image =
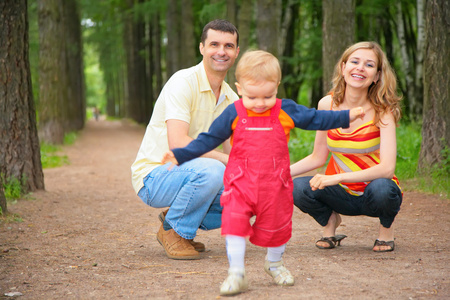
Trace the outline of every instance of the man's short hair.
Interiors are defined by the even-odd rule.
[[[237,43],[236,48],[239,44],[239,33],[236,27],[230,22],[226,20],[221,19],[217,19],[212,21],[205,25],[202,32],[201,41],[203,45],[204,45],[207,38],[207,34],[209,29],[210,29],[223,32],[227,32],[232,34],[236,33],[237,37]]]

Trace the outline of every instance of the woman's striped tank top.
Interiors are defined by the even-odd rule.
[[[328,130],[327,137],[327,144],[332,156],[327,167],[325,174],[329,175],[338,174],[346,172],[353,172],[366,169],[380,163],[380,131],[378,127],[373,124],[372,120],[360,126],[350,133],[344,133],[339,129]],[[365,182],[345,183],[343,182],[339,184],[349,193],[353,195],[362,195],[365,188],[370,182]],[[398,178],[394,174],[393,180],[400,188]]]

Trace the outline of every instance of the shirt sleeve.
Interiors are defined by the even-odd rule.
[[[198,157],[216,148],[230,137],[232,133],[232,123],[237,116],[237,112],[234,104],[230,104],[213,122],[210,127],[208,132],[201,133],[197,138],[192,141],[186,146],[187,147],[171,149],[180,165],[183,163]]]
[[[326,110],[317,110],[314,108],[308,108],[302,105],[297,104],[293,100],[289,99],[283,99],[282,105],[282,109],[291,117],[295,125],[295,127],[307,130],[327,130],[337,128],[349,128],[349,110],[336,111]]]

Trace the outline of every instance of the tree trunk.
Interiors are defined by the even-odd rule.
[[[4,192],[2,180],[0,178],[0,215],[4,215],[8,213],[7,206],[7,204]]]
[[[278,58],[279,54],[279,38],[281,15],[282,9],[281,0],[261,0],[257,2],[257,32],[258,45],[260,49],[271,53]]]
[[[65,111],[63,104],[68,102],[67,99],[68,94],[67,90],[68,86],[65,43],[64,28],[62,21],[61,0],[38,0],[39,38],[40,47],[39,56],[39,80],[40,84],[39,103],[39,135],[41,140],[50,144],[63,144],[65,130],[63,121],[65,117]]]
[[[153,20],[156,14],[151,14],[146,21],[147,25],[146,35],[147,45],[147,81],[148,79],[147,88],[147,94],[149,99],[148,104],[150,110],[149,115],[149,119],[153,111],[153,106],[156,99],[154,90],[155,82],[154,77],[155,79],[155,67],[153,55],[154,48],[153,31]]]
[[[179,36],[181,39],[181,46],[184,50],[180,51],[181,56],[179,68],[187,68],[192,66],[198,63],[197,61],[196,54],[198,50],[198,46],[197,42],[198,40],[194,35],[194,24],[192,4],[192,0],[182,0],[180,5],[184,8],[181,11],[182,25],[180,29],[181,34]]]
[[[293,13],[292,8],[293,8],[296,1],[292,0],[288,0],[282,17],[282,22],[280,22],[280,33],[278,41],[278,53],[282,56],[285,51],[286,45],[288,32],[291,26]],[[280,61],[281,67],[283,67],[283,61]]]
[[[414,112],[417,120],[419,114],[422,112],[423,108],[423,64],[424,60],[425,40],[425,22],[424,18],[425,12],[425,0],[417,0],[417,46],[416,57],[415,78],[415,82],[414,84],[416,88],[417,105]]]
[[[66,129],[68,131],[74,131],[81,130],[84,126],[86,114],[85,84],[84,79],[83,54],[81,34],[81,28],[78,8],[76,0],[66,0],[61,3],[63,3],[64,15],[63,20],[65,25],[67,53],[68,79],[69,86],[68,89],[68,101],[67,105],[68,111],[67,116],[68,114]]]
[[[291,16],[295,16],[289,24],[289,25],[286,29],[286,36],[283,38],[287,41],[292,41],[296,40],[296,30],[301,22],[301,16],[299,16],[300,4],[297,2],[288,1],[293,4],[289,6],[290,14]],[[298,82],[293,83],[289,82],[284,82],[284,88],[286,93],[286,97],[297,101],[300,88],[301,84]],[[301,72],[301,66],[298,64],[286,63],[282,63],[282,73],[284,78],[287,76],[295,76],[294,74]],[[283,57],[293,58],[296,55],[295,50],[295,43],[289,42],[285,44],[283,52]],[[300,33],[297,34],[300,35]]]
[[[258,42],[259,49],[264,50],[272,54],[280,60],[281,57],[279,36],[282,11],[282,0],[261,0],[257,2],[257,29],[256,33]],[[285,97],[284,85],[280,85],[278,88],[278,93],[277,95],[280,99]]]
[[[228,1],[227,2],[227,20],[229,21],[236,26],[237,26],[237,15],[236,10],[237,12],[237,7],[236,0],[230,0]],[[229,84],[232,89],[236,92],[237,91],[235,85],[236,79],[235,77],[236,63],[228,70],[226,80]]]
[[[141,53],[145,50],[145,46],[143,42],[145,35],[145,24],[139,20],[130,12],[126,17],[124,41],[127,59],[127,72],[128,86],[127,108],[126,115],[132,119],[139,123],[147,123],[149,119],[148,112],[148,108],[146,105],[146,86],[148,83],[146,75],[146,61],[144,57]],[[133,7],[134,0],[128,0],[129,8]]]
[[[253,0],[248,0],[246,1],[242,1],[238,15],[238,22],[237,27],[239,31],[240,36],[239,41],[240,52],[240,56],[247,51],[250,43],[251,31],[251,27],[253,16],[253,7],[254,5]]]
[[[447,162],[449,158],[444,156],[444,150],[448,153],[450,146],[450,123],[449,119],[450,113],[449,99],[450,95],[450,35],[448,22],[450,19],[450,3],[446,0],[435,0],[426,2],[426,43],[424,67],[424,100],[422,134],[422,143],[418,165],[419,171],[426,172],[432,166]]]
[[[414,112],[416,104],[416,94],[412,72],[411,60],[410,59],[407,48],[406,33],[405,29],[402,5],[401,1],[396,3],[397,11],[397,33],[400,46],[400,50],[402,59],[402,68],[405,75],[406,86],[406,90],[408,106],[408,113],[410,120],[415,120],[414,116]]]
[[[3,180],[16,179],[21,183],[22,191],[26,193],[38,189],[44,189],[44,181],[40,157],[40,148],[36,125],[36,115],[33,98],[28,51],[29,47],[28,32],[27,0],[5,0],[0,3],[0,59],[0,175],[0,203],[2,210],[6,211],[6,203],[3,192]]]
[[[392,65],[394,61],[394,55],[393,44],[394,46],[393,37],[393,31],[388,13],[385,14],[387,15],[384,15],[379,18],[381,29],[382,29],[380,33],[380,41],[382,36],[383,37],[385,42],[384,47],[384,52],[385,52],[388,59],[388,60],[391,64]]]
[[[333,73],[335,66],[345,49],[354,43],[355,35],[355,0],[323,0],[322,3],[323,18],[322,29],[322,42],[323,40],[322,49],[323,84],[322,88],[324,94],[328,93],[331,87]]]
[[[156,79],[156,83],[153,98],[155,103],[157,98],[163,87],[163,76],[161,63],[162,61],[162,51],[161,32],[160,19],[160,15],[158,12],[152,19],[152,36],[154,37],[153,44],[153,54],[154,72]]]
[[[169,0],[168,4],[166,28],[167,32],[167,53],[166,62],[167,78],[168,78],[180,69],[180,65],[179,58],[180,54],[183,50],[180,49],[179,33],[180,31],[179,21],[178,0]]]

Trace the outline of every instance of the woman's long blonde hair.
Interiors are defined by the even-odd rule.
[[[329,93],[332,95],[333,102],[337,107],[344,101],[344,97],[346,85],[342,70],[343,63],[346,63],[351,54],[357,50],[362,49],[372,49],[376,56],[378,61],[377,65],[379,74],[379,78],[377,82],[370,85],[368,89],[368,98],[375,111],[375,117],[374,124],[377,124],[380,118],[380,115],[390,111],[393,115],[397,125],[401,117],[401,111],[400,102],[402,97],[397,90],[397,78],[385,54],[378,43],[370,41],[365,41],[354,44],[345,50],[335,67],[333,78],[333,86]]]

